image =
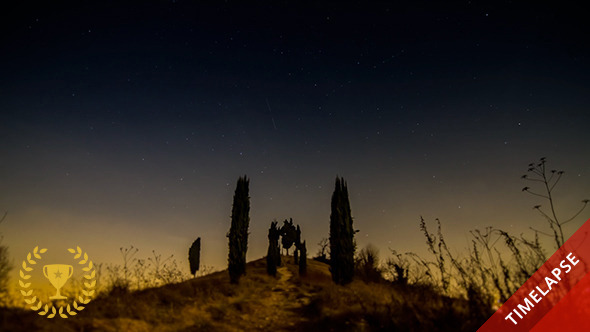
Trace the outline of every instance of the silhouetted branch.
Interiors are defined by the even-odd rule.
[[[524,175],[520,178],[522,179],[530,181],[541,182],[543,182],[543,180],[539,179],[531,178],[526,175]]]
[[[544,212],[540,209],[540,206],[535,206],[534,209],[536,209],[541,215],[545,217],[548,222],[552,224],[556,224],[557,222],[550,217]]]
[[[576,214],[575,214],[569,219],[561,223],[563,225],[571,221],[576,217],[586,208],[587,204],[589,201],[590,200],[586,199],[581,202],[584,203],[584,204]]]
[[[529,187],[525,187],[521,190],[524,191],[525,191],[533,195],[534,195],[548,199],[550,198],[547,196],[530,191],[530,188]]]
[[[546,236],[551,236],[551,234],[540,231],[532,227],[530,227],[528,228],[536,232]]]
[[[558,177],[557,178],[549,190],[551,190],[552,191],[555,186],[559,181],[560,180],[563,173],[564,173],[563,171],[559,171],[558,173]]]

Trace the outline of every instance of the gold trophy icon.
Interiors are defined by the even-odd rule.
[[[56,294],[50,297],[51,300],[58,299],[66,299],[67,297],[61,295],[60,290],[65,284],[72,275],[73,273],[73,266],[64,264],[50,264],[43,267],[43,271],[44,275],[56,289]]]

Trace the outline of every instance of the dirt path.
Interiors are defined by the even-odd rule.
[[[277,283],[276,287],[272,291],[275,292],[281,289],[286,291],[291,290],[295,287],[294,286],[293,284],[288,282],[293,276],[293,275],[289,269],[285,266],[280,266],[282,267],[277,268],[277,272],[280,276]]]
[[[259,317],[264,323],[258,327],[264,330],[270,329],[287,330],[294,327],[300,322],[306,320],[297,310],[308,304],[312,296],[303,292],[292,282],[293,274],[285,265],[277,269],[278,279],[276,284],[272,289],[268,297],[264,302],[266,308],[260,312],[266,315],[266,317]]]

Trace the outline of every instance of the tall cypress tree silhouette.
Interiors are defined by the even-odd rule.
[[[249,215],[250,206],[249,199],[249,179],[245,176],[239,178],[236,187],[233,202],[230,230],[228,234],[229,242],[228,269],[231,283],[237,284],[241,276],[245,274],[246,258],[248,239]]]
[[[267,272],[269,275],[276,276],[277,270],[277,266],[280,265],[280,254],[278,241],[280,236],[280,230],[277,226],[278,222],[274,220],[271,224],[268,235],[269,243],[267,254]]]
[[[335,188],[331,202],[330,229],[330,269],[333,281],[338,284],[343,285],[349,283],[353,280],[354,272],[354,253],[355,249],[354,238],[354,233],[350,205],[348,195],[347,185],[343,178],[336,177]]]
[[[306,243],[305,241],[300,245],[300,249],[299,268],[299,275],[301,276],[305,276],[307,272],[307,254]]]
[[[298,256],[301,255],[301,230],[299,225],[297,225],[295,233],[295,240],[294,242],[295,248],[293,256],[294,256],[294,264],[297,265],[298,263]]]
[[[201,238],[199,236],[193,243],[190,248],[189,251],[189,262],[191,274],[194,276],[199,269],[200,263]]]

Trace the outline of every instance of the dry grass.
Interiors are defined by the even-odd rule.
[[[298,277],[298,266],[291,264],[292,258],[283,257],[283,262],[289,263],[280,268],[276,278],[267,275],[264,258],[247,264],[247,275],[241,279],[239,285],[230,285],[227,271],[218,272],[184,282],[131,292],[123,288],[115,288],[94,300],[78,316],[65,319],[40,317],[33,312],[14,309],[3,312],[1,330],[12,331],[32,330],[45,331],[302,331],[320,331],[435,330],[474,330],[482,321],[472,321],[465,301],[442,296],[429,287],[411,286],[399,287],[386,282],[376,283],[367,283],[356,281],[346,286],[333,285],[327,264],[308,259],[308,274],[304,277]]]
[[[471,317],[467,301],[441,295],[436,289],[426,285],[397,285],[383,280],[379,282],[365,282],[357,280],[346,286],[339,286],[332,283],[329,272],[329,267],[322,263],[309,261],[316,273],[300,280],[302,289],[314,294],[309,304],[303,308],[303,314],[308,318],[307,322],[299,326],[299,330],[347,331],[472,331],[477,329],[483,322],[481,317]]]

